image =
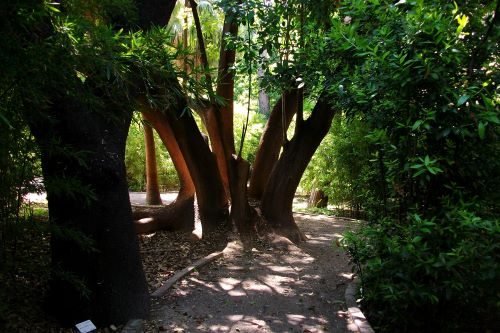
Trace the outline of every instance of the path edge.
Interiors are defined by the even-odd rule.
[[[358,278],[355,276],[351,283],[347,287],[345,293],[346,306],[348,307],[349,316],[352,321],[358,329],[359,333],[375,333],[375,332],[359,307],[356,301],[356,295],[358,290],[359,282]]]

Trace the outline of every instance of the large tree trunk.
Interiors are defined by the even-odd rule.
[[[229,50],[227,48],[227,44],[225,39],[227,35],[235,38],[238,33],[238,26],[232,16],[226,15],[224,22],[223,31],[219,55],[218,80],[216,94],[224,99],[225,104],[221,106],[219,110],[221,115],[223,139],[224,140],[228,150],[231,154],[235,154],[233,117],[234,115],[234,71],[229,68],[234,66],[236,53],[235,49]]]
[[[187,103],[183,98],[179,97],[171,109],[163,111],[151,110],[148,114],[148,119],[158,131],[161,137],[166,124],[168,124],[177,142],[178,146],[187,167],[195,189],[200,219],[204,230],[208,230],[226,224],[228,215],[228,207],[227,200],[222,183],[214,154],[210,150],[190,112],[182,112],[187,108]],[[181,90],[178,82],[173,80],[172,85]],[[162,130],[160,126],[164,126]]]
[[[180,118],[180,112],[169,111],[166,115],[172,127],[188,167],[196,189],[196,195],[200,217],[202,224],[203,230],[209,230],[227,223],[228,211],[227,199],[224,190],[217,165],[215,157],[210,150],[191,115],[187,114]]]
[[[279,154],[286,138],[285,134],[297,110],[298,101],[297,90],[292,90],[283,94],[282,98],[279,99],[275,105],[267,123],[260,141],[259,148],[255,160],[250,180],[249,195],[252,198],[257,199],[261,198],[273,168],[278,160]]]
[[[51,275],[48,298],[49,311],[64,324],[71,325],[90,318],[99,325],[120,324],[131,318],[145,318],[148,314],[149,296],[139,254],[138,241],[133,225],[124,164],[125,144],[131,116],[120,111],[112,111],[117,117],[107,117],[101,112],[93,112],[79,102],[71,100],[56,101],[50,114],[52,118],[51,122],[32,124],[32,131],[40,145],[43,171],[48,200],[50,220],[52,228],[51,243]]]
[[[326,99],[326,93],[322,93],[315,106],[310,117],[302,123],[297,125],[299,128],[292,139],[286,146],[280,158],[272,172],[263,195],[261,204],[262,212],[268,224],[278,233],[287,237],[294,242],[299,242],[307,239],[299,229],[295,223],[292,212],[292,204],[296,189],[303,173],[314,153],[324,137],[328,132],[335,112],[330,108]]]
[[[226,49],[226,44],[224,38],[221,43],[218,77],[217,94],[223,98],[225,102],[223,106],[217,105],[210,86],[211,78],[208,72],[209,66],[206,54],[201,27],[194,0],[190,0],[193,10],[193,16],[195,21],[200,52],[204,67],[207,71],[206,78],[209,88],[210,106],[206,111],[203,117],[211,139],[213,148],[226,192],[230,194],[231,202],[231,218],[238,230],[245,247],[249,247],[251,238],[255,235],[254,228],[257,218],[257,214],[248,202],[247,187],[249,164],[239,156],[235,156],[234,136],[233,131],[234,75],[229,69],[235,59],[235,51]],[[223,32],[236,38],[238,28],[233,16],[226,14]]]
[[[153,130],[151,126],[145,121],[143,123],[144,130],[146,161],[146,203],[149,205],[161,205],[162,202],[159,189],[158,180],[157,167],[155,145]]]

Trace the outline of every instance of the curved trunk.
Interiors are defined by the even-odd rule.
[[[257,199],[261,198],[271,173],[278,159],[281,148],[283,146],[286,132],[297,109],[298,102],[297,97],[297,90],[293,90],[289,92],[285,92],[275,105],[265,128],[259,144],[259,148],[256,156],[250,180],[249,195],[252,198]]]
[[[261,204],[262,212],[267,222],[276,232],[285,236],[294,242],[299,242],[307,239],[305,236],[298,228],[293,218],[292,209],[292,205],[295,192],[303,173],[314,153],[324,137],[328,132],[335,112],[330,108],[326,99],[326,93],[322,93],[315,106],[310,117],[300,125],[299,129],[284,150],[279,160],[270,175],[269,180],[263,195]]]
[[[189,172],[189,170],[171,127],[166,118],[162,113],[152,110],[146,102],[141,99],[140,106],[144,119],[153,126],[156,130],[169,153],[177,173],[180,183],[180,188],[176,200],[167,206],[159,207],[149,207],[133,206],[133,213],[135,226],[138,233],[148,233],[157,230],[193,230],[194,226],[194,203],[195,187]]]
[[[142,101],[140,102],[142,114],[145,120],[150,123],[157,132],[164,145],[168,151],[177,173],[180,184],[179,194],[176,200],[193,197],[195,193],[195,187],[192,179],[190,175],[188,167],[178,144],[177,140],[167,119],[161,112],[152,110],[146,102]]]
[[[125,146],[131,115],[117,110],[107,110],[114,113],[115,117],[106,116],[101,112],[93,112],[77,100],[54,101],[54,107],[50,112],[53,122],[31,124],[31,128],[40,146],[42,161],[42,167],[47,195],[52,232],[51,239],[51,274],[48,297],[48,311],[64,324],[71,325],[89,319],[102,326],[123,323],[132,318],[145,318],[148,314],[149,297],[145,277],[142,269],[137,237],[133,225],[124,164]]]
[[[162,202],[159,189],[158,180],[157,167],[155,147],[154,136],[153,131],[151,127],[147,122],[143,122],[145,142],[146,162],[146,203],[149,205],[161,205]]]
[[[179,150],[184,160],[195,188],[199,214],[202,224],[204,230],[212,229],[227,222],[228,210],[228,205],[215,157],[210,150],[198,128],[198,127],[191,114],[187,112],[182,115],[187,106],[186,101],[182,98],[178,98],[177,103],[170,109],[163,112],[152,110],[146,103],[142,102],[143,112],[147,110],[147,115],[153,125],[158,131],[161,138],[161,132],[168,126],[175,137]],[[177,81],[173,81],[172,84],[181,90]]]
[[[137,233],[150,233],[159,230],[169,230],[173,231],[178,230],[192,231],[194,228],[194,221],[195,217],[194,208],[194,196],[192,196],[181,200],[177,199],[167,206],[147,206],[133,205],[133,213],[134,223]]]
[[[196,195],[201,222],[204,230],[212,229],[227,222],[228,210],[227,200],[222,182],[220,176],[215,157],[210,150],[191,115],[187,115],[180,117],[172,112],[168,112],[166,115],[172,127],[188,167],[196,189]]]

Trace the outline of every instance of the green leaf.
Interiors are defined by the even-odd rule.
[[[413,124],[412,129],[412,131],[416,130],[424,121],[422,120],[418,120]]]
[[[479,122],[478,127],[478,134],[481,140],[483,140],[485,138],[485,134],[486,124],[482,122]]]
[[[457,106],[460,106],[464,104],[464,103],[471,97],[467,95],[463,95],[458,99],[457,104]]]
[[[14,129],[14,128],[10,123],[7,118],[0,113],[0,118],[10,129]]]

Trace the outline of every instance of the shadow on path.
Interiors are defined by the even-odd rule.
[[[243,252],[241,246],[236,242],[230,243],[230,250],[223,258],[211,265],[201,269],[180,282],[164,297],[156,301],[151,317],[156,324],[169,332],[352,332],[347,317],[344,296],[346,286],[350,279],[350,268],[346,254],[331,244],[334,238],[340,236],[352,221],[322,216],[295,214],[297,222],[310,240],[297,246],[283,242],[273,244],[261,243],[250,252]]]

